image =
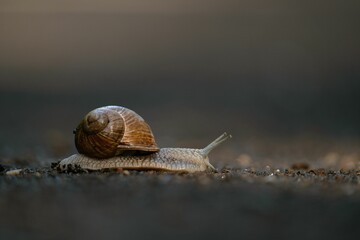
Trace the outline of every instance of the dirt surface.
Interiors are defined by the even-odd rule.
[[[94,239],[106,238],[111,239],[158,239],[162,238],[181,239],[257,239],[261,238],[276,239],[348,239],[359,236],[360,198],[360,170],[332,170],[321,168],[311,169],[307,163],[297,163],[288,168],[273,168],[269,166],[256,168],[252,167],[224,168],[215,173],[178,174],[165,172],[116,170],[95,172],[77,171],[61,173],[56,170],[56,162],[51,167],[37,168],[23,168],[17,171],[8,166],[0,166],[0,239],[66,239],[71,238]]]

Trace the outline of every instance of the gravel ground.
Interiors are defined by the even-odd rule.
[[[311,168],[305,163],[297,163],[288,168],[252,167],[224,168],[215,173],[178,174],[165,172],[116,170],[96,172],[74,171],[67,173],[61,173],[56,170],[56,162],[51,167],[35,168],[24,168],[20,170],[10,170],[9,166],[0,166],[0,239],[64,239],[73,238],[94,239],[157,239],[161,238],[182,239],[228,239],[232,238],[245,239],[273,238],[278,239],[343,239],[358,238],[360,231],[358,227],[360,214],[360,169],[334,170],[322,168]]]

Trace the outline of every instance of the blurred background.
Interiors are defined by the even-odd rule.
[[[247,157],[288,161],[292,158],[310,160],[328,156],[353,156],[353,160],[359,158],[360,120],[360,29],[359,0],[338,1],[317,1],[229,0],[155,1],[105,0],[47,1],[1,0],[0,7],[0,153],[1,158],[33,158],[45,162],[49,159],[60,159],[75,151],[72,131],[87,112],[102,105],[121,105],[136,111],[150,124],[160,146],[177,146],[202,147],[226,130],[235,137],[214,154],[229,163],[246,161]]]

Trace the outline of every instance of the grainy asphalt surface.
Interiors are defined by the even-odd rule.
[[[0,176],[0,239],[66,239],[70,238],[93,239],[105,238],[110,239],[257,239],[350,239],[359,237],[360,197],[360,170],[344,170],[308,169],[302,165],[293,167],[299,169],[275,169],[268,167],[261,169],[251,168],[223,169],[216,173],[178,174],[162,172],[120,171],[60,173],[50,167],[35,169],[25,169],[10,177],[5,165]]]

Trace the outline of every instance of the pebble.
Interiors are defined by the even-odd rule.
[[[328,168],[331,167],[335,167],[337,164],[340,158],[340,155],[338,153],[334,152],[329,152],[323,159],[324,166]]]
[[[246,168],[250,166],[252,162],[252,160],[250,156],[246,154],[241,154],[236,160],[239,166],[242,167]]]
[[[126,176],[130,175],[130,172],[127,170],[122,169],[124,168],[117,168],[114,170],[118,173],[120,173]]]
[[[340,168],[346,170],[353,170],[358,168],[358,164],[359,160],[356,154],[350,154],[352,155],[347,155],[343,156],[340,162]]]
[[[22,171],[22,169],[13,169],[15,170],[10,170],[6,172],[6,175],[11,176],[16,176],[20,175],[20,174]]]
[[[308,163],[302,162],[296,162],[298,163],[294,163],[291,165],[291,169],[296,170],[308,170],[310,167]]]
[[[264,178],[265,182],[274,182],[277,178],[272,172],[271,174],[267,176]]]

